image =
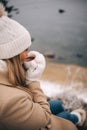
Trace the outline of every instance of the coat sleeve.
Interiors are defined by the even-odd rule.
[[[37,108],[41,109],[40,108],[43,110],[39,111],[39,115],[41,115],[45,122],[44,127],[50,124],[51,120],[51,113],[49,105],[47,101],[47,99],[42,90],[40,87],[40,83],[38,82],[34,82],[34,81],[29,84],[29,89],[32,95],[32,97],[34,104],[36,104],[40,106],[36,108],[39,109]]]
[[[17,129],[26,130],[37,130],[48,125],[50,122],[51,118],[51,114],[48,103],[46,100],[46,99],[42,91],[39,86],[39,83],[35,83],[35,82],[30,84],[30,88],[29,88],[34,98],[34,102],[31,97],[32,96],[28,96],[28,93],[26,97],[25,94],[17,95],[16,95],[15,99],[14,96],[8,102],[9,103],[5,103],[8,104],[4,106],[3,113],[4,118],[2,120],[2,124],[3,122],[7,129],[12,128],[12,130],[19,130]]]

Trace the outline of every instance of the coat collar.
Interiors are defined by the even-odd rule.
[[[0,60],[0,84],[7,85],[12,85],[9,83],[8,76],[8,68],[6,62],[4,60]]]

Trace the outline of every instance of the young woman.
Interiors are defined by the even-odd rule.
[[[39,58],[35,55],[36,53],[31,54],[33,55],[28,54],[28,48],[30,47],[31,43],[31,38],[29,33],[24,27],[14,20],[11,19],[4,15],[6,14],[2,5],[0,5],[0,130],[48,130],[46,129],[53,130],[76,130],[76,128],[74,124],[73,124],[69,121],[56,116],[51,113],[49,105],[40,87],[40,85],[38,81],[33,77],[34,72],[39,66],[36,65],[31,62],[34,61]],[[43,60],[43,65],[41,69],[42,71],[38,74],[41,74],[43,70],[45,63]],[[77,113],[80,115],[76,117],[76,114],[75,116],[77,119],[78,117],[77,122],[79,121],[79,116],[81,117],[80,113]],[[25,62],[29,62],[29,68],[27,68],[27,66]],[[33,68],[33,66],[34,65],[37,67]],[[37,72],[36,75],[37,77]]]

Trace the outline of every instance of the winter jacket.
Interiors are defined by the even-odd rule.
[[[28,88],[24,88],[19,86],[13,87],[13,85],[9,83],[8,76],[8,71],[6,63],[4,61],[0,60],[0,130],[49,130],[77,130],[74,124],[71,123],[71,122],[61,118],[59,118],[51,114],[49,107],[49,105],[40,87],[39,82],[34,82],[30,83]]]

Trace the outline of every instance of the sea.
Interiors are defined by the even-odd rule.
[[[38,51],[42,53],[49,58],[50,61],[58,63],[70,64],[74,64],[82,66],[87,67],[87,0],[9,0],[8,2],[8,6],[12,6],[15,8],[13,12],[11,14],[13,19],[17,20],[19,22],[24,26],[27,28],[30,33],[32,40],[32,44],[29,50],[34,50]]]

